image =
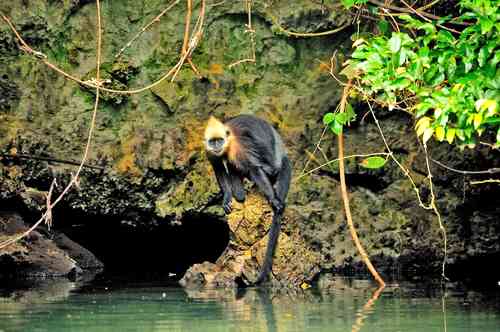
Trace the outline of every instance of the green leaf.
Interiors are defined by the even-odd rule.
[[[438,71],[438,69],[439,69],[437,64],[432,64],[429,69],[425,72],[424,77],[425,83],[432,85],[432,82],[435,75]]]
[[[492,115],[496,113],[497,106],[497,102],[495,100],[489,99],[480,99],[475,102],[475,107],[477,111],[487,110],[489,115]]]
[[[356,4],[356,0],[341,0],[342,4],[348,9],[355,5]]]
[[[457,68],[456,60],[454,56],[451,56],[448,60],[446,68],[447,72],[447,75],[452,78],[455,73]]]
[[[496,139],[497,144],[499,144],[500,142],[500,128],[497,130]]]
[[[416,19],[411,16],[407,14],[405,14],[398,16],[399,19],[409,22],[413,22],[417,21]]]
[[[386,35],[389,31],[390,24],[386,21],[386,20],[382,19],[378,21],[378,27],[382,35]]]
[[[424,58],[429,56],[430,50],[426,45],[425,47],[423,47],[419,48],[417,52],[419,57]]]
[[[432,104],[428,102],[421,102],[423,103],[419,103],[416,107],[417,112],[415,114],[416,117],[419,118],[427,113],[428,110],[432,108]]]
[[[353,109],[353,108],[350,103],[347,103],[346,106],[345,113],[347,117],[347,122],[349,122],[355,119],[356,115]]]
[[[341,124],[341,125],[345,125],[347,122],[347,117],[346,113],[342,112],[343,113],[337,113],[335,116],[335,121]]]
[[[420,30],[424,30],[426,34],[430,35],[435,33],[436,31],[436,29],[434,25],[430,23],[425,23],[418,27],[416,27]]]
[[[339,135],[341,134],[343,130],[343,125],[336,121],[334,121],[329,124],[329,127],[332,131],[334,133],[337,135]]]
[[[386,159],[379,156],[375,156],[364,159],[360,164],[360,166],[370,169],[376,169],[380,168],[384,166],[387,160]]]
[[[431,86],[435,86],[438,85],[444,81],[445,77],[444,73],[440,72],[439,71],[429,82],[429,83]]]
[[[499,61],[500,63],[500,52],[495,52],[494,56],[493,57],[489,62],[492,66],[496,66]]]
[[[450,32],[446,30],[440,30],[438,33],[437,37],[437,41],[443,43],[450,44],[454,44],[456,40]]]
[[[396,90],[401,90],[409,86],[411,82],[410,81],[409,79],[405,78],[399,78],[395,80],[390,84],[391,88],[398,89]]]
[[[487,119],[484,122],[484,123],[489,124],[495,125],[496,124],[500,124],[500,117],[491,117]]]
[[[335,120],[335,115],[332,113],[326,113],[323,118],[323,122],[325,125],[329,125],[331,122]]]
[[[394,54],[398,52],[400,50],[401,44],[401,38],[399,34],[395,33],[394,33],[388,42],[390,51]]]
[[[405,62],[407,58],[407,52],[405,48],[401,48],[399,54],[398,61],[398,65],[401,67]]]
[[[349,79],[353,79],[357,77],[358,77],[358,73],[356,69],[356,64],[354,63],[352,64],[350,64],[343,68],[343,70],[339,73],[345,76]]]
[[[479,52],[478,57],[478,62],[480,67],[483,67],[487,60],[489,55],[489,53],[487,49],[487,47],[482,47]]]
[[[493,21],[488,18],[483,16],[480,20],[481,32],[483,35],[490,31],[493,27],[494,25],[494,21]]]

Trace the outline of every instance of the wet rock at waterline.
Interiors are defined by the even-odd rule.
[[[34,230],[27,237],[4,248],[0,249],[0,277],[8,278],[9,277],[19,278],[24,277],[38,277],[42,278],[67,276],[73,278],[85,272],[95,271],[103,268],[103,264],[90,252],[69,239],[64,234],[56,232],[50,233],[39,230]],[[29,228],[18,214],[7,212],[0,212],[0,242],[5,241],[25,231]]]
[[[183,287],[232,287],[248,285],[257,279],[262,265],[267,245],[268,238],[267,233],[271,225],[272,211],[264,199],[259,194],[253,193],[248,195],[244,203],[233,202],[233,210],[228,217],[228,222],[230,229],[230,242],[227,249],[215,263],[206,262],[193,265],[185,274],[180,282]],[[270,275],[270,284],[279,287],[298,287],[311,281],[320,271],[320,255],[312,250],[295,231],[281,232],[275,254],[273,271]],[[286,212],[281,225],[289,223],[288,211]]]

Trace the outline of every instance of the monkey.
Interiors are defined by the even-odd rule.
[[[208,121],[204,136],[205,140],[205,147],[208,159],[214,171],[219,186],[223,195],[222,207],[227,215],[232,211],[232,198],[241,203],[245,201],[245,190],[243,184],[245,178],[254,183],[270,205],[273,211],[273,216],[264,261],[259,276],[253,284],[258,285],[265,281],[272,268],[274,253],[277,245],[286,198],[288,193],[292,174],[292,167],[283,142],[276,129],[264,120],[252,115],[238,115],[224,122],[224,123],[212,116]]]

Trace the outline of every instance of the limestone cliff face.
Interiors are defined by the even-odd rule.
[[[163,224],[178,225],[191,216],[224,219],[215,179],[202,149],[203,124],[210,114],[226,117],[242,113],[256,114],[270,121],[282,134],[293,162],[295,176],[300,174],[323,130],[322,115],[335,108],[341,89],[328,73],[331,56],[336,52],[338,69],[349,50],[351,29],[327,36],[310,38],[293,37],[281,30],[313,32],[335,29],[352,19],[336,1],[253,1],[252,26],[255,31],[255,63],[230,64],[251,56],[252,45],[246,29],[247,15],[244,1],[208,2],[202,41],[191,58],[203,77],[199,78],[186,64],[173,82],[166,80],[146,92],[130,95],[103,94],[90,156],[77,189],[71,191],[62,204],[66,212],[119,220],[132,227],[141,226],[153,230]],[[33,211],[43,209],[44,195],[54,177],[66,184],[76,167],[67,162],[79,161],[85,144],[94,98],[93,92],[65,79],[18,49],[15,38],[3,22],[0,31],[0,204],[14,201]],[[413,271],[417,274],[437,272],[442,258],[442,243],[434,214],[419,207],[412,188],[396,165],[388,164],[383,170],[371,171],[359,167],[358,160],[349,160],[348,171],[354,219],[369,253],[384,271]],[[139,30],[168,5],[165,1],[102,1],[103,53],[102,76],[111,88],[124,89],[144,86],[158,79],[178,61],[182,42],[186,6],[183,0],[147,31],[118,58],[113,57]],[[319,172],[295,180],[289,194],[287,217],[284,224],[283,257],[293,259],[294,252],[304,251],[308,260],[300,263],[300,273],[307,272],[292,283],[310,279],[319,270],[329,269],[362,268],[346,229],[338,187],[338,169],[334,165]],[[2,2],[0,10],[9,16],[27,42],[65,70],[84,80],[95,76],[95,4],[91,1],[32,1]],[[449,232],[450,263],[500,252],[500,223],[492,222],[498,215],[494,187],[471,188],[463,185],[464,179],[433,165],[439,205]],[[414,134],[411,117],[397,112],[379,112],[382,127],[399,160],[413,172],[417,185],[425,185],[425,162]],[[381,152],[384,146],[373,122],[360,105],[357,120],[346,133],[346,154]],[[463,153],[445,145],[437,145],[431,149],[433,157],[455,167],[475,169],[497,166],[498,156],[480,151]],[[334,136],[328,132],[322,146],[326,158],[335,158],[337,153]],[[323,155],[319,153],[311,160],[310,167],[324,163]],[[199,2],[194,0],[193,24],[199,12]],[[71,218],[57,221],[55,227],[71,223]],[[285,268],[278,257],[277,277]],[[259,252],[255,251],[249,254],[258,265]]]

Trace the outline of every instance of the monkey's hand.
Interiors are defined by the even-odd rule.
[[[232,210],[232,198],[231,194],[226,194],[225,192],[223,199],[223,207],[224,211],[226,214],[230,214]]]
[[[275,198],[272,200],[271,201],[271,206],[274,212],[274,213],[278,214],[282,214],[284,212],[285,206],[279,199]]]

